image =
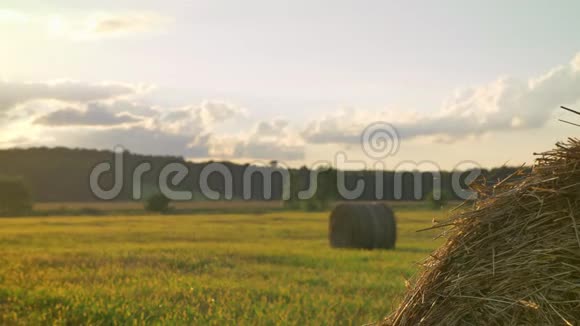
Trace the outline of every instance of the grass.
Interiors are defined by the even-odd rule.
[[[434,233],[414,231],[431,225],[432,217],[439,217],[445,213],[419,209],[401,209],[397,214],[399,237],[396,251],[333,250],[329,248],[327,241],[327,213],[274,212],[265,214],[217,214],[195,215],[14,218],[0,219],[0,324],[202,324],[206,325],[229,324],[314,324],[319,325],[362,324],[378,320],[391,310],[404,291],[404,280],[414,273],[416,266],[439,242],[433,241]]]
[[[35,203],[33,207],[33,213],[35,216],[68,215],[108,215],[114,214],[121,215],[144,215],[144,202],[134,201],[127,202],[125,201],[107,201],[105,202],[45,202]],[[283,209],[283,201],[219,201],[219,202],[207,200],[208,201],[199,201],[171,202],[170,206],[173,213],[178,214],[191,214],[191,212],[202,213],[226,213],[234,211],[240,213],[251,213],[273,211]]]

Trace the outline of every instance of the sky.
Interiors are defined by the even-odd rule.
[[[559,118],[580,122],[580,118],[559,109],[560,104],[580,109],[580,21],[576,18],[580,8],[578,1],[560,1],[556,4],[545,1],[430,2],[360,1],[44,1],[8,0],[0,3],[0,148],[48,146],[112,149],[118,145],[137,153],[181,156],[193,160],[229,160],[243,162],[267,162],[274,159],[290,166],[313,165],[320,161],[336,162],[337,153],[344,153],[349,159],[372,165],[380,161],[389,169],[409,161],[420,170],[422,162],[430,162],[444,169],[453,169],[468,161],[486,167],[532,163],[534,153],[550,149],[555,143],[577,135],[579,128],[559,122]],[[362,144],[366,132],[373,137],[368,144]],[[368,145],[380,153],[368,153]],[[389,123],[387,130],[374,130]]]

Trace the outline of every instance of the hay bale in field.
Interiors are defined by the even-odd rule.
[[[329,224],[329,238],[331,246],[337,248],[389,249],[394,249],[396,240],[396,224],[394,215],[391,209],[382,204],[361,204],[350,203],[337,205],[330,215]]]
[[[448,220],[433,227],[449,227],[445,232],[448,240],[424,262],[423,267],[398,308],[380,324],[387,325],[580,325],[580,140],[570,138],[566,144],[557,144],[557,148],[540,155],[529,175],[515,174],[493,187],[479,186],[480,199],[470,209],[452,214]]]

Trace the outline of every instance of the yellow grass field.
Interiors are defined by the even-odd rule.
[[[262,214],[227,214],[136,216],[0,218],[0,324],[91,324],[95,325],[186,324],[214,325],[231,324],[253,324],[340,325],[363,324],[382,318],[396,304],[405,288],[404,281],[414,273],[417,264],[442,241],[433,239],[436,232],[414,232],[431,225],[432,218],[442,218],[442,212],[410,208],[397,211],[399,237],[396,251],[337,250],[329,248],[327,238],[327,213],[278,212]]]

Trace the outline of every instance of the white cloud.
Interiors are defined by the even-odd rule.
[[[17,11],[4,9],[0,9],[0,24],[25,24],[30,22],[30,17],[24,14]]]
[[[9,148],[23,146],[29,145],[33,143],[33,142],[30,138],[23,136],[18,137],[5,139],[0,139],[0,148]]]
[[[503,77],[483,86],[458,91],[446,101],[438,111],[430,114],[367,111],[350,108],[311,122],[300,132],[285,119],[281,118],[258,122],[251,128],[244,128],[237,121],[248,116],[248,111],[243,107],[220,100],[208,100],[195,104],[172,108],[140,104],[136,99],[142,90],[138,86],[119,83],[106,83],[94,84],[75,82],[22,83],[0,82],[0,120],[3,130],[3,144],[13,143],[25,136],[33,137],[32,141],[42,145],[50,138],[55,145],[112,149],[117,143],[132,151],[153,154],[180,155],[190,158],[258,159],[263,160],[299,161],[304,159],[305,146],[309,144],[357,144],[365,127],[374,121],[387,121],[396,126],[402,138],[414,138],[423,143],[431,142],[450,143],[459,139],[471,140],[499,131],[522,130],[542,127],[553,118],[554,112],[561,105],[570,105],[580,101],[580,54],[568,64],[557,67],[535,78],[524,80]]]
[[[169,133],[180,134],[197,134],[206,132],[210,130],[216,125],[232,119],[246,115],[246,109],[237,106],[233,104],[222,101],[213,101],[205,100],[199,104],[173,109],[165,109],[161,110],[160,115],[155,121],[157,128]]]
[[[13,141],[27,135],[32,135],[36,137],[25,144],[50,145],[110,149],[117,145],[121,145],[129,150],[146,154],[173,155],[180,155],[191,158],[208,158],[215,128],[228,121],[246,115],[246,109],[224,101],[206,100],[194,105],[176,108],[155,107],[124,99],[109,99],[98,101],[75,101],[95,98],[92,96],[77,95],[57,96],[51,91],[49,99],[39,100],[27,95],[4,100],[14,107],[2,121],[7,126],[0,138],[2,147],[25,143]],[[67,100],[54,100],[54,97]]]
[[[291,146],[282,144],[278,144],[274,142],[251,142],[241,142],[235,147],[234,154],[231,158],[237,159],[238,158],[247,158],[265,160],[274,160],[289,161],[304,160],[304,147],[299,145],[295,146]]]
[[[278,137],[285,134],[287,130],[289,123],[287,120],[280,119],[276,119],[272,121],[263,121],[259,122],[255,128],[254,132],[254,136],[265,137]]]
[[[289,127],[288,121],[281,119],[275,119],[271,121],[259,121],[249,133],[243,133],[233,136],[215,136],[209,139],[209,154],[212,156],[234,159],[251,159],[292,161],[304,159],[304,144],[301,137]]]
[[[310,143],[357,143],[360,139],[360,135],[366,126],[376,121],[385,121],[393,124],[398,130],[401,138],[412,138],[426,136],[437,136],[432,139],[459,139],[471,135],[480,135],[497,131],[538,128],[544,126],[551,118],[560,105],[572,105],[580,100],[580,53],[569,64],[557,67],[539,77],[523,81],[511,78],[502,78],[483,86],[459,91],[447,101],[439,111],[433,114],[399,116],[394,112],[373,112],[361,110],[343,110],[336,114],[312,121],[302,134]]]

